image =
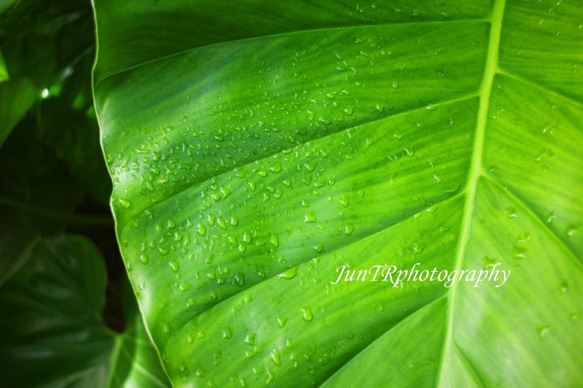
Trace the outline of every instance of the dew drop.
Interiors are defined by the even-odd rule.
[[[497,263],[497,260],[494,258],[489,258],[488,256],[484,256],[482,259],[484,262],[484,269],[487,269],[493,266]]]
[[[311,211],[304,214],[304,223],[315,223],[316,221],[316,216],[314,212],[312,211]]]
[[[350,236],[353,232],[355,228],[354,225],[350,224],[348,224],[344,226],[344,232],[346,236]]]
[[[304,321],[308,322],[313,320],[313,315],[310,307],[305,307],[301,309],[302,315],[302,319],[303,317]]]
[[[283,328],[285,325],[287,321],[287,318],[283,317],[278,317],[277,319],[277,323],[279,328]]]
[[[550,331],[550,326],[546,325],[541,325],[543,326],[538,326],[536,329],[540,339],[542,340],[547,336]]]
[[[347,207],[348,205],[348,197],[347,199],[346,195],[342,195],[340,199],[338,201],[343,207]]]
[[[255,340],[256,336],[254,333],[248,333],[245,338],[244,341],[245,343],[249,345],[253,345],[255,344]]]
[[[567,226],[565,230],[567,236],[569,237],[573,237],[576,233],[577,229],[577,225],[573,224],[571,224]]]
[[[297,268],[295,267],[278,274],[278,278],[288,280],[295,278],[297,275]]]
[[[130,208],[132,205],[131,201],[122,198],[118,198],[118,200],[122,207],[126,208]]]
[[[512,255],[513,253],[513,258],[517,260],[521,260],[527,258],[526,252],[527,254],[528,250],[526,247],[519,245],[514,245]]]
[[[280,354],[278,350],[276,349],[272,349],[274,350],[270,353],[270,357],[272,361],[276,366],[280,366],[281,364],[280,358]]]
[[[547,225],[551,225],[553,221],[556,216],[554,211],[550,211],[552,212],[549,212],[546,218],[546,221]]]
[[[222,337],[225,339],[231,339],[233,334],[232,328],[230,327],[226,327],[222,332]]]
[[[259,353],[259,351],[257,347],[253,347],[252,349],[248,350],[245,351],[245,356],[247,359],[251,359],[252,358]]]
[[[518,216],[517,211],[515,208],[511,207],[506,207],[508,208],[505,208],[502,214],[506,217],[510,219],[519,217]]]
[[[178,272],[179,268],[179,262],[176,260],[173,259],[169,261],[169,264],[173,272]]]
[[[276,248],[279,246],[279,239],[277,235],[272,235],[269,240],[272,245]]]

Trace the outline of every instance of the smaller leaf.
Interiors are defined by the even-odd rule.
[[[8,386],[37,386],[41,385],[64,386],[80,385],[90,387],[103,386],[107,378],[108,362],[114,343],[114,338],[101,321],[101,315],[105,302],[106,271],[97,249],[83,237],[60,237],[40,242],[32,251],[27,263],[20,272],[3,285],[0,294],[0,311],[11,312],[5,315],[0,323],[0,362],[3,366],[1,381]]]
[[[8,312],[0,322],[0,380],[7,386],[93,387],[116,386],[162,387],[169,386],[135,307],[135,301],[130,299],[134,306],[128,309],[131,324],[124,334],[117,334],[106,328],[102,318],[107,280],[104,261],[96,247],[86,238],[79,236],[62,236],[40,241],[28,254],[20,271],[9,279],[0,289],[0,310]]]

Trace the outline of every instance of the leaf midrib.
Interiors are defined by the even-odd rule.
[[[482,176],[482,156],[484,145],[485,131],[487,124],[491,93],[494,77],[498,72],[498,57],[503,16],[504,16],[505,0],[495,0],[490,20],[491,28],[485,68],[479,93],[480,100],[472,156],[464,193],[466,197],[464,205],[463,216],[454,269],[459,270],[462,266],[470,231],[470,228],[479,178]],[[445,335],[437,378],[436,386],[440,387],[447,384],[442,382],[445,359],[451,347],[462,355],[465,364],[478,386],[484,386],[477,372],[473,367],[461,348],[453,340],[453,323],[455,311],[455,298],[458,285],[456,283],[446,295],[447,299],[447,331]],[[436,298],[432,303],[441,298]],[[340,366],[337,371],[344,367]]]
[[[490,34],[485,67],[479,94],[480,98],[473,149],[468,178],[466,182],[466,200],[464,205],[462,222],[455,263],[454,270],[460,270],[463,264],[469,236],[478,183],[482,169],[482,157],[484,145],[485,132],[487,124],[493,81],[498,69],[498,58],[505,5],[505,0],[495,0],[490,19]],[[436,381],[439,387],[447,385],[443,382],[444,376],[443,372],[446,359],[453,343],[453,324],[455,312],[455,302],[458,285],[457,284],[450,289],[448,297],[446,332],[442,349],[441,360]]]

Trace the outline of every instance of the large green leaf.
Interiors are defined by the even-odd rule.
[[[94,75],[94,95],[102,132],[102,143],[114,185],[112,203],[122,252],[147,325],[175,386],[359,386],[575,386],[583,384],[582,285],[583,160],[579,149],[583,141],[583,48],[583,3],[520,0],[423,2],[379,1],[364,3],[347,0],[276,2],[257,1],[132,1],[94,0],[100,47]],[[419,271],[469,271],[452,284],[445,280],[372,281],[376,265],[411,271],[417,262]],[[366,280],[336,281],[343,266],[367,275]],[[488,271],[489,280],[476,283],[477,271]]]
[[[25,254],[25,263],[0,289],[0,309],[5,312],[0,324],[0,361],[3,367],[0,376],[3,385],[18,387],[119,387],[164,387],[169,385],[142,324],[141,317],[135,313],[135,301],[129,300],[127,313],[128,327],[122,335],[108,330],[101,319],[105,302],[106,272],[103,259],[95,246],[85,238],[73,236],[63,236],[31,243]]]

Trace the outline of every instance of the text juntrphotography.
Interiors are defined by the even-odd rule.
[[[337,278],[329,283],[334,285],[340,282],[389,282],[395,287],[399,287],[407,282],[442,282],[445,288],[449,288],[460,282],[465,282],[470,283],[477,288],[484,282],[489,283],[498,288],[505,284],[510,275],[511,270],[497,269],[502,264],[498,263],[490,265],[484,269],[457,269],[451,270],[434,268],[430,269],[421,269],[421,262],[417,262],[409,269],[400,269],[395,265],[381,264],[383,265],[374,265],[366,269],[351,269],[345,265],[338,266],[336,270],[337,274]]]

